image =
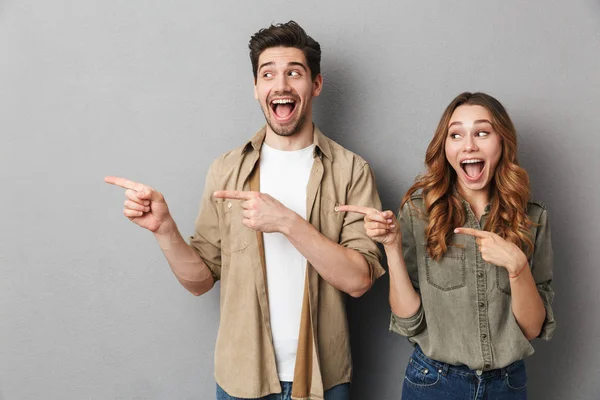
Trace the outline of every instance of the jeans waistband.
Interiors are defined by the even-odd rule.
[[[504,377],[506,375],[516,368],[520,367],[525,362],[522,360],[518,360],[502,368],[484,371],[470,369],[467,365],[452,365],[429,358],[422,352],[421,348],[417,345],[413,354],[413,356],[429,364],[439,370],[441,374],[446,375],[450,373],[456,374],[468,377],[477,377],[481,379],[488,379]]]

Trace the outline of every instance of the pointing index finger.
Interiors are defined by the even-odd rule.
[[[471,228],[464,228],[460,227],[462,228],[455,228],[454,233],[460,234],[464,234],[476,237],[483,238],[487,237],[489,236],[489,232],[475,229]]]
[[[107,183],[127,189],[132,189],[137,191],[141,185],[134,182],[121,177],[107,176],[103,179]]]

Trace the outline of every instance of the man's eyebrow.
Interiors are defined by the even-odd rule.
[[[268,62],[267,62],[260,65],[258,69],[260,70],[261,69],[266,66],[274,65],[274,62],[272,61]]]
[[[308,70],[305,64],[301,62],[297,61],[292,61],[288,63],[288,66],[298,66],[302,68],[303,70],[307,72]],[[275,65],[275,63],[274,61],[270,61],[264,63],[259,66],[258,70],[260,70],[265,67]]]
[[[293,61],[288,63],[288,66],[299,66],[307,72],[307,67],[301,62]]]

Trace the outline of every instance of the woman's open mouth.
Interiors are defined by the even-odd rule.
[[[480,159],[467,159],[460,162],[461,167],[463,170],[468,181],[475,182],[479,180],[482,177],[485,165],[484,161]]]

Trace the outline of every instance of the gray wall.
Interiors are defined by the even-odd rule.
[[[425,149],[444,107],[459,91],[485,91],[498,97],[508,108],[520,133],[520,159],[530,173],[536,198],[543,200],[550,210],[556,257],[555,283],[558,332],[551,343],[535,342],[537,353],[528,360],[531,399],[598,399],[600,344],[598,240],[600,189],[597,184],[600,116],[600,1],[547,2],[542,0],[391,2],[380,1],[226,1],[0,0],[0,318],[0,399],[213,399],[213,348],[218,322],[218,287],[198,299],[188,294],[175,280],[151,235],[130,223],[121,215],[123,192],[102,182],[103,175],[119,174],[151,185],[164,192],[183,235],[191,234],[206,171],[213,158],[248,138],[264,121],[252,94],[252,78],[246,47],[250,34],[272,22],[296,19],[323,45],[324,94],[317,101],[316,121],[327,134],[371,161],[385,206],[393,209],[422,166]],[[387,278],[382,278],[365,297],[349,302],[355,369],[354,399],[398,399],[410,345],[401,337],[388,333]]]

